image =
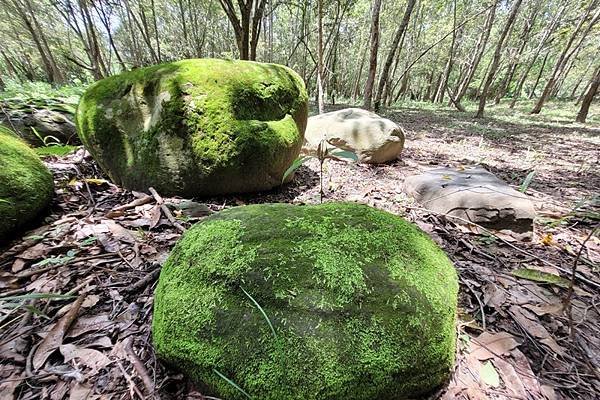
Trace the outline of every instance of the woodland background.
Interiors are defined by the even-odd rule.
[[[323,101],[354,103],[377,109],[401,101],[449,102],[462,109],[462,102],[484,98],[498,103],[507,96],[511,109],[517,99],[538,100],[532,110],[537,113],[548,99],[563,99],[579,104],[592,102],[591,88],[600,81],[598,1],[496,0],[477,2],[462,0],[410,0],[406,1],[328,0],[285,1],[274,0],[0,0],[0,89],[10,90],[14,82],[43,81],[56,85],[73,84],[77,86],[126,70],[177,59],[206,57],[247,59],[284,64],[296,70],[304,79],[314,96],[318,97],[318,76],[322,77]]]

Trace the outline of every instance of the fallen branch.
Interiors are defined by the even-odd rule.
[[[153,198],[152,196],[146,195],[144,197],[138,198],[134,200],[129,203],[113,208],[112,211],[116,212],[129,210],[134,208],[138,206],[144,205],[149,203],[152,202]]]
[[[152,186],[148,189],[154,198],[157,204],[159,205],[161,210],[165,216],[175,228],[177,228],[182,234],[186,231],[184,227],[180,224],[177,221],[168,208],[164,203],[163,199]]]
[[[587,243],[599,228],[600,224],[597,224],[590,232],[581,245],[576,257],[573,263],[571,271],[571,277],[568,292],[563,304],[563,308],[566,312],[568,317],[570,338],[573,341],[575,337],[575,327],[573,322],[572,311],[572,304],[571,302],[574,291],[574,286],[578,263],[584,249]]]

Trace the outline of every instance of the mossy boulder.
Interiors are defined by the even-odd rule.
[[[255,399],[267,400],[368,399],[402,399],[426,393],[440,385],[448,376],[454,361],[455,343],[455,321],[458,285],[455,269],[443,251],[417,227],[397,216],[363,205],[347,203],[328,203],[314,206],[278,204],[237,207],[212,215],[190,229],[177,244],[162,270],[155,296],[152,332],[155,349],[161,358],[184,371],[207,393],[228,400],[247,397],[228,380]]]
[[[167,195],[201,196],[267,190],[281,184],[283,174],[297,156],[302,145],[307,116],[307,96],[303,81],[295,72],[284,66],[245,61],[206,59],[194,59],[163,64],[131,71],[99,81],[90,87],[81,98],[76,115],[76,123],[82,142],[113,181],[129,189],[144,190],[151,186]]]
[[[7,129],[0,127],[0,241],[10,238],[10,234],[34,220],[49,204],[53,196],[53,176],[40,159],[28,145]]]

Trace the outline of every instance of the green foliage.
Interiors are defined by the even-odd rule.
[[[212,215],[190,229],[177,244],[163,268],[155,295],[153,325],[153,341],[158,355],[186,373],[209,394],[233,400],[251,397],[266,400],[307,399],[391,399],[411,397],[433,389],[447,378],[454,360],[455,340],[455,319],[458,285],[455,271],[445,254],[420,229],[396,216],[364,205],[344,203],[328,203],[316,206],[298,206],[279,204],[237,207]]]

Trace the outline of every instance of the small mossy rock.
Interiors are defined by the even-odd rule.
[[[232,208],[209,217],[189,230],[177,244],[163,268],[155,295],[152,332],[155,349],[161,358],[185,372],[206,392],[224,399],[241,399],[246,397],[225,379],[230,380],[254,399],[269,400],[366,399],[403,399],[429,392],[447,379],[454,361],[455,343],[455,322],[458,286],[456,272],[446,255],[426,234],[402,218],[368,206],[350,203],[327,203],[313,206],[281,204],[254,205]]]
[[[28,145],[7,129],[0,127],[0,241],[10,238],[10,234],[34,220],[49,204],[53,196],[53,176],[40,159]]]
[[[254,62],[210,59],[196,59],[179,61],[131,71],[99,81],[90,87],[82,97],[77,110],[76,123],[82,142],[115,183],[130,189],[145,190],[151,186],[166,195],[201,196],[267,190],[281,184],[283,174],[297,156],[302,145],[307,116],[307,96],[303,81],[295,72],[284,66]]]

